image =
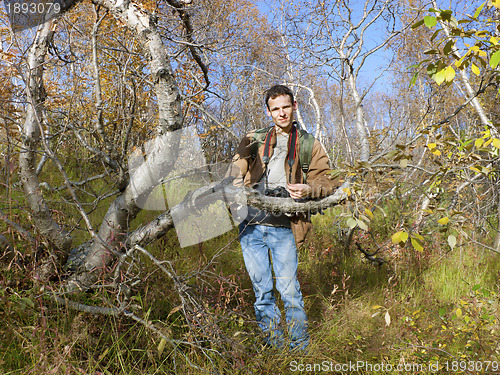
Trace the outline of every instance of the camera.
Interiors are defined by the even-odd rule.
[[[277,186],[277,187],[270,189],[269,188],[265,189],[264,194],[266,196],[274,197],[287,198],[291,196],[284,186]]]

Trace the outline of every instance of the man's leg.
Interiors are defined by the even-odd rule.
[[[240,240],[245,264],[252,283],[256,299],[254,306],[258,325],[264,332],[269,334],[268,343],[277,347],[281,347],[283,343],[283,332],[279,327],[281,314],[276,304],[273,289],[273,281],[269,249],[264,240],[263,226],[257,225],[249,225],[245,222],[240,224]]]
[[[297,269],[298,263],[297,252],[293,235],[291,229],[282,227],[269,227],[266,243],[270,247],[276,281],[276,286],[284,303],[287,324],[291,342],[289,347],[305,350],[309,343],[308,327],[307,318],[304,308],[304,304],[297,276]]]

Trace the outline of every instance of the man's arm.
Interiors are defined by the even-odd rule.
[[[307,184],[288,184],[287,187],[292,198],[299,199],[307,197],[314,198],[322,198],[334,193],[338,186],[340,186],[340,181],[336,179],[332,179],[328,173],[331,171],[329,158],[323,147],[318,140],[315,140],[312,151],[311,161],[307,175]]]
[[[250,148],[249,146],[253,137],[251,132],[245,136],[241,141],[232,160],[232,164],[228,173],[226,177],[231,176],[236,177],[233,183],[237,186],[243,186],[244,178],[248,171],[251,157],[250,152]]]

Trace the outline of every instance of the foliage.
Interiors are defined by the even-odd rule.
[[[477,75],[500,84],[500,77],[497,67],[500,62],[500,46],[498,36],[500,29],[499,22],[485,12],[488,2],[483,2],[476,10],[473,15],[460,20],[456,18],[451,10],[428,9],[433,15],[426,16],[411,27],[415,29],[423,25],[431,29],[440,24],[445,24],[448,30],[443,27],[437,29],[432,35],[430,39],[434,47],[425,51],[425,54],[434,58],[421,61],[416,67],[426,65],[427,74],[439,85],[443,83],[451,84],[455,78],[457,69],[461,71],[469,71]],[[500,8],[500,4],[496,1],[491,3],[495,7]],[[418,72],[413,77],[412,83],[415,83]],[[465,49],[465,53],[460,53],[461,49]]]
[[[482,125],[450,83],[460,84],[454,73],[472,72],[472,81],[489,114],[495,114],[496,93],[485,91],[498,83],[498,39],[484,3],[470,18],[435,8],[411,30],[406,30],[416,15],[391,7],[389,1],[371,8],[389,30],[401,15],[404,28],[381,39],[379,46],[398,49],[399,61],[419,60],[424,44],[430,57],[415,66],[426,68],[430,78],[415,75],[409,91],[407,72],[390,77],[401,90],[368,96],[369,87],[349,66],[360,67],[365,62],[356,51],[369,57],[374,50],[364,50],[367,27],[375,25],[370,17],[361,29],[355,29],[356,15],[345,3],[296,3],[282,20],[284,29],[296,32],[293,43],[249,1],[202,1],[180,10],[161,1],[141,3],[143,12],[156,21],[179,88],[185,124],[195,124],[209,162],[227,161],[242,134],[265,123],[261,94],[270,83],[293,80],[306,122],[312,123],[317,103],[325,123],[320,134],[338,167],[332,174],[343,179],[354,178],[349,190],[350,202],[314,217],[315,229],[300,257],[299,275],[311,324],[312,345],[308,356],[264,350],[253,316],[251,284],[245,272],[235,229],[221,237],[183,249],[172,231],[144,246],[142,253],[118,240],[117,262],[96,269],[102,274],[95,290],[76,294],[72,299],[79,307],[94,308],[93,312],[77,312],[52,298],[66,285],[69,269],[64,267],[49,281],[37,278],[44,256],[54,251],[34,223],[17,171],[23,137],[20,133],[28,105],[23,77],[27,47],[33,41],[29,31],[18,35],[2,30],[0,113],[3,156],[0,205],[2,245],[0,290],[1,342],[0,367],[5,373],[201,373],[289,373],[294,359],[302,363],[383,362],[395,365],[403,362],[488,361],[498,358],[498,314],[499,230],[498,161],[500,138],[495,132],[495,120]],[[144,143],[156,134],[159,106],[153,74],[136,35],[111,18],[111,14],[88,2],[82,2],[59,21],[44,67],[45,97],[42,127],[45,147],[35,147],[38,186],[56,223],[71,234],[74,246],[87,243],[92,231],[83,223],[81,211],[88,215],[91,228],[98,228],[126,186],[129,150],[145,154]],[[340,57],[328,28],[342,23],[335,31],[366,30],[346,39],[349,59]],[[123,235],[162,219],[155,211],[128,216]],[[189,51],[192,46],[208,64],[209,89],[203,67]],[[185,10],[197,26],[189,32],[179,16]],[[369,147],[370,159],[358,161],[360,141]],[[172,188],[181,200],[189,188],[184,184]],[[366,138],[356,131],[356,124],[367,131]],[[67,178],[57,169],[56,160],[60,161]],[[127,309],[117,314],[116,305]]]

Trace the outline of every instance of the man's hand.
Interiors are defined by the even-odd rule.
[[[299,199],[306,198],[310,196],[312,192],[312,188],[309,185],[305,184],[287,184],[287,189],[290,194],[290,197],[294,199]]]

